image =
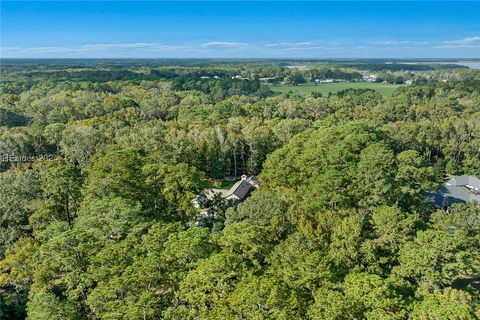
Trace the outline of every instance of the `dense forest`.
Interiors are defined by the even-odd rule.
[[[149,65],[144,62],[86,62],[80,63],[2,62],[0,93],[0,318],[5,319],[408,319],[480,319],[480,207],[474,202],[452,206],[448,212],[435,208],[425,195],[438,187],[449,175],[466,174],[480,176],[480,70],[455,67],[397,65],[324,63],[303,69],[283,67],[280,62],[192,62]],[[294,75],[306,80],[335,77],[354,81],[367,69],[390,77],[418,78],[414,84],[398,88],[390,98],[371,90],[346,90],[326,96],[273,93],[268,86],[273,78],[283,82]],[[213,222],[206,227],[195,226],[198,213],[191,200],[203,189],[244,174],[257,176],[260,187],[236,208],[220,203],[211,208]]]

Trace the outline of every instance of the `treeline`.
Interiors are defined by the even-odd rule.
[[[374,72],[383,71],[389,71],[393,72],[402,71],[430,71],[444,69],[467,69],[467,67],[462,65],[450,63],[441,63],[443,64],[435,63],[397,63],[359,63],[355,64],[346,64],[342,66],[346,67],[353,68],[360,70],[370,71]]]
[[[388,77],[409,74],[409,78],[415,77],[428,78],[436,72],[447,72],[469,70],[466,66],[446,63],[442,64],[430,63],[421,64],[415,63],[388,63],[384,62],[370,63],[351,63],[336,61],[287,61],[277,60],[241,61],[234,63],[221,60],[146,60],[100,60],[76,59],[57,60],[53,59],[40,62],[33,60],[2,60],[2,66],[0,73],[3,82],[10,81],[15,83],[22,82],[33,84],[39,81],[88,81],[95,82],[143,80],[150,81],[165,79],[169,80],[208,77],[217,77],[227,79],[239,75],[244,79],[263,79],[268,82],[277,83],[295,75],[299,74],[307,81],[330,79],[352,81],[361,79],[363,73],[368,72],[380,73],[384,74],[383,78],[388,81]]]
[[[292,68],[275,78],[268,78],[267,82],[277,84],[281,82],[290,85],[297,85],[307,83],[313,83],[317,80],[324,80],[329,79],[343,81],[364,81],[363,76],[366,74],[374,75],[376,83],[384,82],[392,84],[402,84],[409,80],[420,83],[474,80],[480,80],[477,70],[462,68],[452,68],[451,70],[431,69],[434,71],[428,71],[422,72],[405,70],[399,71],[389,71],[384,69],[363,71],[359,70],[333,68],[331,67],[324,67],[322,68],[316,68],[300,69]]]
[[[261,84],[258,78],[251,80],[246,79],[244,80],[225,78],[211,79],[201,79],[188,77],[190,78],[178,78],[172,81],[172,89],[177,91],[196,90],[211,95],[216,99],[223,99],[223,98],[235,95],[255,95],[262,98],[272,95],[272,91],[266,86]]]
[[[439,186],[447,174],[468,174],[480,176],[480,81],[472,79],[453,80],[459,73],[455,70],[450,81],[419,83],[400,88],[390,97],[384,97],[372,90],[346,90],[326,97],[273,94],[255,80],[181,78],[145,81],[45,81],[29,83],[1,81],[0,93],[0,157],[9,156],[0,166],[0,317],[7,319],[291,319],[477,319],[480,315],[478,276],[480,272],[480,208],[476,203],[454,206],[448,213],[434,208],[424,195]],[[245,174],[257,174],[261,187],[237,208],[213,207],[215,220],[206,228],[194,226],[198,212],[190,201],[214,180]],[[479,77],[478,71],[472,70],[468,76]],[[15,156],[28,156],[26,160],[16,160]]]

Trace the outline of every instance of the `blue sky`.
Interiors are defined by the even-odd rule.
[[[102,2],[72,1],[36,2],[1,0],[1,56],[20,58],[32,57],[39,58],[267,58],[421,58],[480,58],[480,2],[475,1],[465,2],[415,2],[411,1],[399,2],[348,2],[344,1],[328,2],[199,2],[112,1]]]

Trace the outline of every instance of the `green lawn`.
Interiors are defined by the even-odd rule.
[[[281,92],[283,93],[291,91],[300,93],[301,94],[308,94],[314,92],[322,93],[323,96],[325,96],[329,93],[335,93],[342,90],[347,89],[359,89],[364,88],[373,89],[377,91],[384,96],[390,96],[400,85],[377,83],[357,82],[347,83],[341,82],[343,83],[332,83],[313,85],[314,84],[309,84],[294,86],[284,85],[276,86],[272,86],[271,89],[276,92]]]

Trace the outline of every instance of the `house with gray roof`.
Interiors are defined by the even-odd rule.
[[[201,194],[195,199],[192,202],[196,208],[204,208],[206,203],[210,200],[213,200],[217,196],[219,196],[230,204],[236,206],[240,203],[254,190],[258,187],[258,182],[254,176],[247,177],[246,175],[242,175],[241,179],[237,182],[229,189],[215,189],[211,188],[203,190]]]
[[[428,198],[439,208],[448,209],[452,204],[459,203],[465,203],[471,201],[476,201],[480,204],[480,179],[475,176],[467,176],[456,176],[452,177],[443,184],[438,191],[429,193]]]

